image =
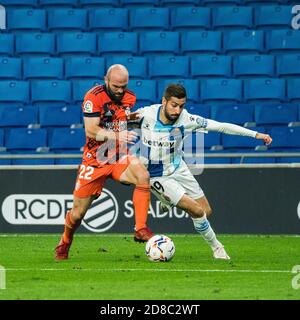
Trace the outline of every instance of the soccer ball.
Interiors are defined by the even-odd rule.
[[[175,252],[175,246],[172,240],[168,237],[164,235],[155,235],[147,241],[146,246],[146,254],[148,257],[150,261],[161,262],[170,261],[172,258]]]

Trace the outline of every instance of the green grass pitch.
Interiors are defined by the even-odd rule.
[[[292,279],[296,276],[292,272],[293,267],[300,264],[300,237],[284,236],[263,236],[229,235],[219,236],[232,259],[231,261],[213,260],[210,249],[198,235],[169,235],[175,243],[176,251],[172,261],[165,263],[149,262],[145,254],[145,245],[133,242],[132,235],[88,235],[76,234],[68,261],[55,262],[53,258],[53,250],[59,239],[59,235],[0,235],[0,264],[6,268],[6,289],[0,290],[0,300],[7,299],[64,299],[135,300],[202,299],[300,299],[300,289],[292,289]]]

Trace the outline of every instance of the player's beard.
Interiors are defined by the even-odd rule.
[[[164,114],[167,119],[173,123],[176,122],[180,115],[173,115],[173,116],[168,113],[165,107],[164,110]]]
[[[119,95],[114,93],[110,88],[109,84],[106,86],[107,92],[112,101],[117,102],[115,103],[120,103],[124,96],[125,92],[124,90],[123,93]]]

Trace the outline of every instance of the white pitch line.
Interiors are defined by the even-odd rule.
[[[32,268],[6,268],[5,271],[36,271],[34,272],[43,271],[51,271],[49,272],[56,271],[76,271],[91,272],[89,271],[98,272],[137,272],[146,272],[144,271],[151,272],[192,272],[211,273],[215,273],[219,272],[224,273],[236,273],[234,272],[241,273],[293,273],[289,270],[256,270],[238,269],[234,270],[218,269],[153,269],[149,268],[141,269],[135,268],[121,269],[123,268],[115,269],[93,268],[76,268],[72,269],[54,268],[42,268],[38,269]]]

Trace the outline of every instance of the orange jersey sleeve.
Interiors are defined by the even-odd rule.
[[[92,89],[88,91],[84,98],[84,101],[82,105],[82,109],[83,111],[84,117],[100,117],[102,108],[102,101],[100,97],[99,93],[103,92],[103,86],[97,86],[92,88]]]

